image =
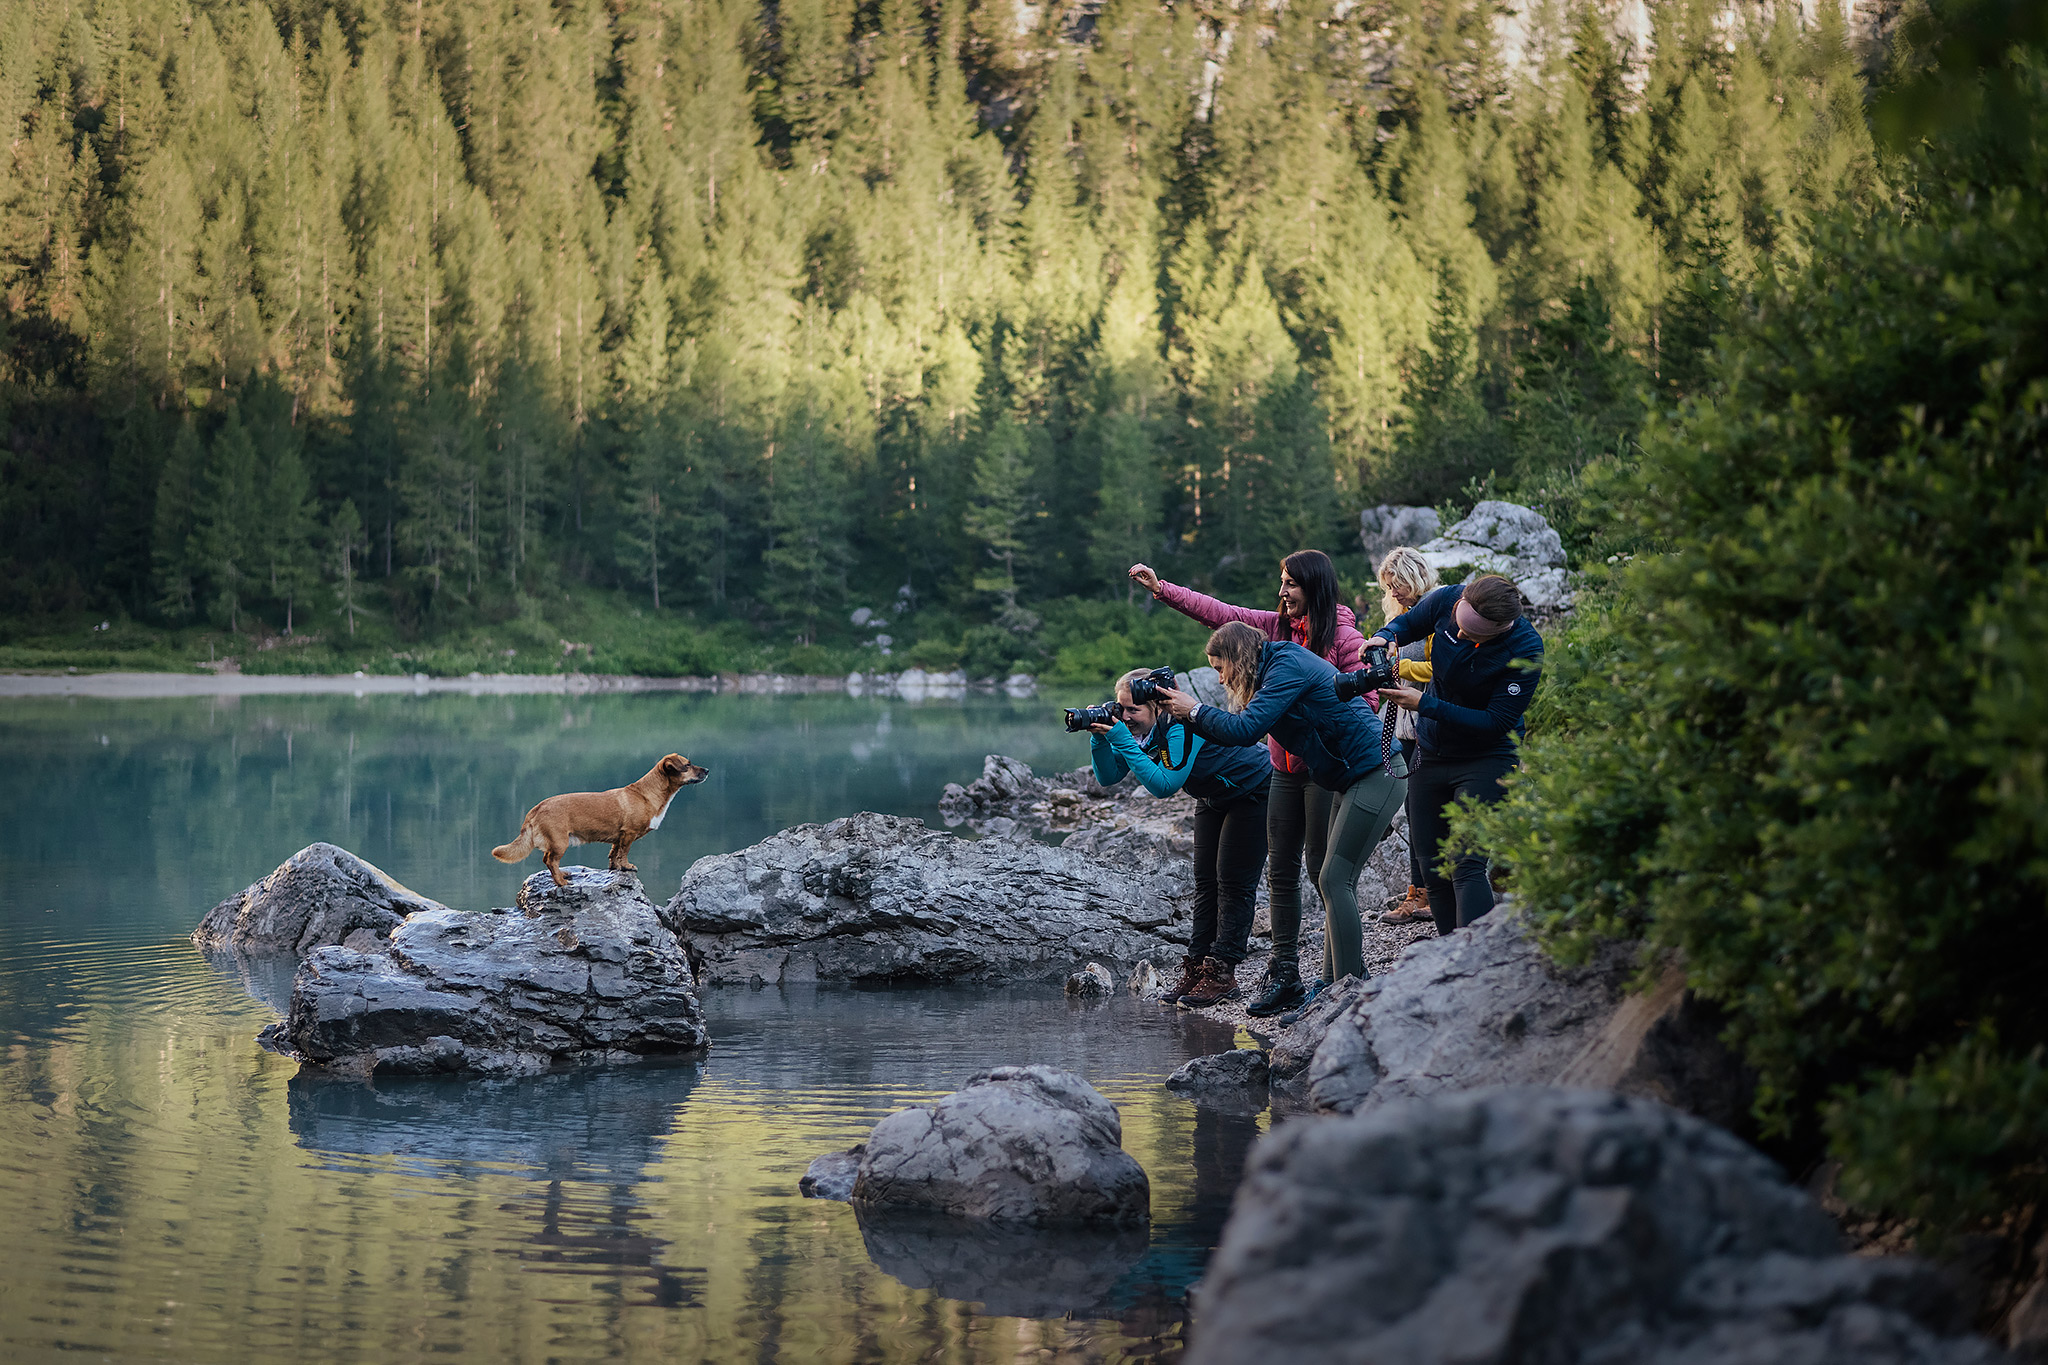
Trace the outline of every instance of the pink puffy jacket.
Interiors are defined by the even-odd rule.
[[[1240,621],[1250,625],[1272,640],[1290,640],[1306,648],[1310,623],[1305,619],[1284,621],[1278,612],[1234,606],[1162,579],[1154,597],[1169,607],[1213,629],[1227,622]],[[1354,671],[1360,667],[1364,640],[1351,609],[1340,604],[1336,607],[1337,619],[1331,648],[1323,657],[1340,671]],[[1269,736],[1269,755],[1275,768],[1290,772],[1305,772],[1307,767]]]

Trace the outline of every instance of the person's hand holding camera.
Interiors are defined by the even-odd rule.
[[[1091,734],[1102,736],[1106,736],[1121,722],[1094,723],[1087,727]]]
[[[1160,584],[1159,575],[1148,565],[1140,563],[1131,566],[1127,571],[1127,576],[1139,584],[1149,593],[1157,594]]]
[[[1405,687],[1383,687],[1377,690],[1383,706],[1388,703],[1410,711],[1418,710],[1424,694],[1418,689]]]
[[[1183,721],[1189,718],[1200,703],[1195,696],[1172,688],[1162,687],[1157,690],[1157,699],[1174,718]]]

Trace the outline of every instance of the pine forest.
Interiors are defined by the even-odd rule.
[[[1582,471],[1629,455],[1645,415],[1701,389],[1721,298],[1804,258],[1816,214],[1889,212],[1893,193],[1864,111],[1877,50],[1833,5],[1535,3],[1513,13],[1475,0],[1289,0],[1284,4],[781,0],[392,0],[13,0],[0,29],[0,115],[11,157],[0,193],[1,612],[11,638],[306,641],[327,665],[350,649],[459,667],[557,666],[580,620],[627,619],[606,667],[673,674],[757,662],[817,672],[860,662],[1099,674],[1170,628],[1133,606],[1129,563],[1247,601],[1269,597],[1279,555],[1308,544],[1331,550],[1354,592],[1370,583],[1355,531],[1361,506],[1506,496],[1540,507],[1581,551]]]

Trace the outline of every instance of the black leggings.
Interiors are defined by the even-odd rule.
[[[1440,935],[1445,935],[1488,914],[1495,903],[1486,859],[1473,853],[1455,857],[1451,879],[1446,878],[1439,867],[1441,846],[1447,834],[1446,807],[1461,796],[1469,795],[1484,804],[1495,804],[1505,795],[1499,781],[1516,763],[1512,754],[1470,759],[1446,759],[1425,753],[1409,782],[1408,799],[1411,844],[1421,862],[1432,912]]]
[[[1189,959],[1213,956],[1235,965],[1243,961],[1253,920],[1256,890],[1267,856],[1267,794],[1259,792],[1216,807],[1205,800],[1198,803],[1194,823],[1195,895]]]
[[[1270,858],[1269,881],[1273,963],[1298,963],[1303,865],[1306,853],[1306,875],[1311,885],[1317,884],[1326,852],[1332,794],[1314,784],[1306,772],[1290,773],[1276,768],[1268,785],[1270,794],[1266,816]]]

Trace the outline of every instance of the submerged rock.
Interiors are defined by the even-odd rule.
[[[1100,964],[1091,962],[1084,969],[1069,976],[1065,984],[1065,992],[1069,997],[1090,998],[1108,997],[1115,989],[1114,980],[1109,971]]]
[[[521,885],[517,908],[468,914],[444,908],[414,915],[398,928],[384,951],[318,948],[299,969],[286,1019],[265,1031],[263,1042],[312,1066],[357,1074],[532,1073],[553,1068],[699,1053],[708,1043],[686,956],[632,875],[573,866],[565,888],[540,871]]]
[[[1201,1320],[1189,1358],[1193,1365],[1227,1365],[1255,1359],[1460,1365],[1704,1365],[1741,1361],[1990,1365],[1997,1353],[1964,1331],[1957,1305],[1930,1267],[1916,1261],[1841,1256],[1833,1223],[1762,1156],[1725,1132],[1651,1101],[1585,1091],[1509,1088],[1401,1102],[1344,1120],[1284,1124],[1259,1144],[1200,1292]]]
[[[410,891],[372,864],[332,844],[317,841],[298,852],[265,877],[213,907],[190,936],[200,948],[256,955],[287,954],[302,957],[317,947],[346,943],[361,950],[376,947],[410,914],[444,910],[448,907]]]
[[[1145,1255],[1150,1236],[1143,1226],[1046,1230],[931,1215],[877,1213],[861,1210],[857,1217],[865,1247],[875,1266],[912,1289],[930,1289],[944,1298],[981,1303],[987,1316],[1045,1318],[1088,1313],[1105,1306],[1122,1276]]]
[[[862,1157],[866,1149],[865,1144],[858,1144],[844,1152],[828,1153],[813,1160],[799,1181],[799,1191],[804,1197],[846,1202],[850,1200]]]
[[[800,825],[742,851],[700,859],[689,869],[663,913],[664,922],[685,941],[704,984],[836,981],[1062,981],[1077,954],[1123,968],[1187,940],[1186,868],[1117,863],[1021,839],[968,841],[902,817],[864,813],[820,825]]]
[[[1121,1148],[1120,1121],[1115,1107],[1077,1075],[1046,1066],[1011,1066],[978,1074],[961,1090],[932,1104],[899,1111],[875,1125],[862,1156],[851,1200],[864,1211],[911,1210],[1037,1226],[1099,1225],[1130,1226],[1149,1220],[1149,1180],[1139,1163]]]

